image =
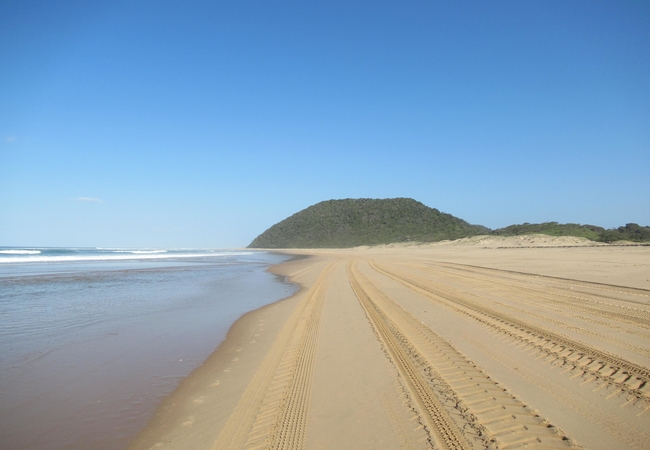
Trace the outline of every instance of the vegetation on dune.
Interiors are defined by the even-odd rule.
[[[605,232],[604,228],[592,225],[568,224],[562,224],[555,222],[547,222],[539,224],[532,224],[528,223],[512,225],[491,231],[493,235],[504,236],[513,236],[531,234],[545,234],[551,236],[568,236],[583,237],[594,241],[599,240],[600,233]]]
[[[324,201],[303,210],[271,227],[255,239],[248,247],[255,248],[340,248],[364,245],[375,245],[409,241],[430,242],[489,233],[489,229],[481,226],[474,226],[461,219],[426,206],[420,202],[406,198],[394,199],[352,199]]]
[[[415,200],[407,198],[389,199],[352,199],[324,201],[305,209],[274,225],[256,238],[248,247],[253,248],[338,248],[406,242],[431,242],[456,239],[477,235],[513,236],[533,234],[582,237],[590,240],[609,243],[617,241],[650,242],[650,227],[631,223],[616,229],[606,229],[595,225],[565,224],[550,222],[536,224],[524,223],[493,230],[480,225],[472,225],[461,219],[427,206]]]
[[[650,242],[650,226],[641,226],[635,223],[630,223],[616,229],[604,230],[599,236],[599,240],[603,242],[612,242],[624,240],[624,241],[641,242]]]
[[[634,223],[630,223],[616,229],[606,229],[602,227],[592,225],[568,224],[560,224],[556,222],[545,222],[547,223],[535,224],[526,223],[518,225],[513,225],[492,231],[492,235],[507,236],[511,236],[531,234],[544,234],[552,236],[568,236],[583,237],[593,241],[612,243],[616,241],[650,242],[650,227],[646,226],[644,227]]]

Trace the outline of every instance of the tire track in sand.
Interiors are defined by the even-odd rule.
[[[371,262],[370,265],[376,270],[409,288],[458,313],[468,316],[521,343],[522,347],[529,349],[533,348],[545,355],[552,357],[573,372],[588,379],[595,379],[603,381],[605,385],[614,386],[618,392],[630,395],[633,400],[641,400],[645,405],[650,399],[650,369],[609,353],[591,347],[586,344],[515,317],[492,310],[445,286],[435,285],[429,280],[381,267]]]
[[[461,354],[450,344],[394,302],[359,272],[353,263],[348,269],[351,284],[373,324],[388,345],[393,337],[397,344],[397,351],[403,354],[404,359],[409,359],[418,372],[425,374],[425,388],[437,398],[442,411],[426,411],[428,416],[439,414],[463,418],[454,424],[461,428],[464,435],[472,440],[469,447],[496,448],[504,449],[524,446],[534,448],[576,448],[570,439],[564,436],[554,427],[500,386],[484,372]],[[428,423],[434,433],[438,424],[434,417]],[[454,443],[444,442],[448,448],[455,448]],[[421,390],[416,390],[413,395],[421,395]],[[408,377],[410,373],[401,371],[403,376]]]
[[[440,264],[460,270],[472,273],[480,273],[498,276],[505,279],[511,279],[507,276],[517,276],[523,279],[545,279],[558,282],[562,285],[570,286],[589,291],[601,291],[609,294],[596,294],[593,292],[587,292],[591,295],[600,296],[604,298],[611,299],[628,303],[635,303],[647,306],[647,302],[641,302],[629,300],[623,300],[608,293],[613,293],[613,295],[627,295],[650,299],[650,290],[641,288],[637,288],[590,281],[585,281],[554,276],[530,273],[511,270],[493,268],[464,264],[444,262]],[[583,292],[577,290],[575,292]]]
[[[494,270],[484,273],[473,270],[469,270],[449,264],[444,265],[440,264],[430,263],[426,264],[412,264],[412,266],[435,271],[476,286],[478,281],[485,284],[504,287],[505,289],[494,291],[514,295],[521,301],[523,296],[531,303],[543,307],[552,304],[565,309],[591,314],[607,319],[643,328],[650,328],[650,310],[648,305],[611,296],[603,297],[593,293],[576,290],[568,281],[562,282],[551,280],[556,286],[542,283],[550,281],[546,277],[534,275],[527,277],[520,275],[519,279],[509,278]]]
[[[386,348],[398,370],[404,379],[412,396],[424,417],[424,421],[430,433],[441,448],[448,450],[468,450],[474,447],[465,437],[463,433],[450,415],[441,401],[435,395],[428,385],[425,379],[413,362],[409,354],[400,341],[401,336],[389,327],[389,320],[370,298],[358,282],[358,275],[353,267],[353,263],[349,263],[347,267],[348,275],[352,288],[365,311],[370,321]]]
[[[321,316],[330,274],[336,261],[326,267],[312,287],[307,293],[277,337],[268,353],[212,447],[213,450],[251,448],[290,449],[302,448],[306,429],[309,404],[311,395],[311,382]]]
[[[540,295],[529,297],[519,291],[520,286],[510,285],[510,290],[489,288],[482,287],[482,292],[494,294],[507,299],[516,299],[517,303],[532,305],[534,309],[523,309],[515,305],[495,299],[487,295],[480,297],[503,310],[507,310],[516,317],[530,317],[542,322],[546,322],[559,328],[571,331],[600,340],[631,351],[640,355],[650,356],[650,347],[636,345],[628,341],[575,325],[565,321],[548,317],[540,313],[541,311],[554,312],[563,316],[572,316],[567,310],[571,310],[564,305],[561,310],[555,310],[546,304],[553,302]],[[481,289],[481,287],[475,284],[473,277],[461,277],[453,273],[436,269],[436,273],[444,273],[446,277],[460,281],[475,289]],[[470,290],[444,285],[468,295],[473,295]],[[402,266],[417,268],[425,268],[425,266],[412,264]],[[491,283],[488,279],[476,277],[484,283]],[[646,320],[646,327],[650,327],[650,320]],[[588,322],[595,323],[590,319],[584,319]],[[536,312],[537,308],[541,309]]]
[[[588,420],[595,426],[605,431],[620,442],[624,443],[631,448],[640,450],[646,449],[650,440],[650,433],[619,417],[615,414],[616,408],[605,408],[585,398],[580,392],[559,383],[540,372],[521,364],[520,362],[494,350],[484,343],[470,337],[469,339],[476,347],[496,361],[507,367],[518,367],[517,371],[518,375],[535,385],[547,395],[566,406],[576,413]]]

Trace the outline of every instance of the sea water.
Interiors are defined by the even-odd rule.
[[[58,449],[67,448],[121,449],[147,424],[156,407],[190,372],[201,364],[224,338],[231,324],[244,313],[293,294],[297,287],[265,271],[269,266],[287,260],[286,256],[264,252],[176,249],[71,248],[18,248],[0,247],[0,448]]]

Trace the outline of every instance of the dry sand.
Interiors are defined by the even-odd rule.
[[[336,250],[292,250],[288,253],[311,255],[273,268],[303,287],[295,296],[247,314],[232,327],[224,344],[161,405],[150,425],[132,442],[132,449],[224,449],[259,448],[357,449],[438,448],[442,449],[519,448],[650,449],[650,323],[650,247],[593,245],[588,242],[540,237],[537,242],[497,239],[476,239],[436,244]]]

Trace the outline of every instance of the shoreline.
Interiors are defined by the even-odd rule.
[[[271,265],[265,271],[274,275],[284,277],[287,281],[296,285],[298,289],[294,294],[245,313],[236,320],[230,327],[224,338],[202,364],[185,377],[171,393],[164,398],[151,417],[149,423],[131,440],[126,449],[148,449],[160,442],[160,436],[166,434],[171,428],[179,426],[183,427],[186,421],[180,419],[185,417],[187,399],[191,397],[197,399],[201,399],[201,394],[207,386],[218,387],[221,381],[214,378],[216,373],[224,373],[232,359],[238,357],[238,350],[242,343],[252,341],[255,334],[254,329],[260,315],[265,315],[275,309],[283,311],[292,307],[298,297],[303,294],[306,288],[303,284],[292,280],[286,271],[286,266],[294,262],[308,260],[314,256],[306,254],[293,254],[288,252],[280,251],[275,253],[292,256],[291,258],[278,264]],[[282,322],[280,317],[273,317],[278,322]],[[276,323],[275,327],[281,327],[282,323]],[[192,401],[191,405],[195,406],[197,402]]]
[[[272,249],[293,258],[266,269],[300,287],[296,294],[242,315],[231,327],[223,343],[164,400],[147,426],[131,443],[128,449],[229,449],[275,445],[284,435],[294,443],[288,448],[419,448],[444,447],[445,435],[437,431],[442,416],[461,448],[479,450],[494,441],[503,447],[524,441],[548,447],[609,449],[622,446],[650,450],[650,391],[643,380],[650,368],[650,327],[643,317],[650,316],[650,248],[641,246],[546,247],[505,249],[470,246],[334,249]],[[627,385],[610,372],[579,363],[565,350],[554,352],[554,338],[563,341],[558,347],[590,359],[612,358],[608,367],[625,367],[641,381]],[[440,392],[419,374],[437,373],[447,388]],[[421,395],[441,396],[439,411],[429,410]],[[482,390],[467,389],[467,381],[455,377],[458,372],[479,381]],[[541,335],[539,349],[531,336]],[[479,392],[502,392],[482,398]],[[447,368],[448,361],[455,361],[453,371]],[[435,354],[441,352],[446,356],[439,362]]]
[[[201,366],[224,339],[234,322],[245,313],[293,294],[299,287],[267,271],[270,266],[292,258],[286,255],[235,251],[221,256],[192,260],[128,261],[2,265],[1,312],[7,319],[1,330],[3,359],[0,363],[0,378],[4,387],[0,409],[0,446],[11,448],[50,449],[55,448],[90,448],[108,450],[123,448],[148,424],[159,405],[195,369]]]

